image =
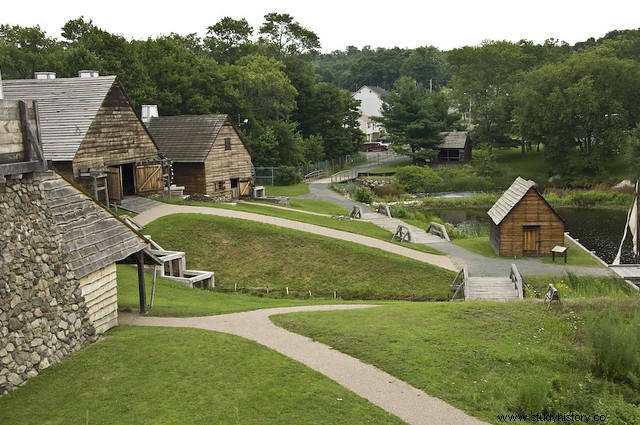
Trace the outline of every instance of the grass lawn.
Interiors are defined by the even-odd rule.
[[[396,172],[398,168],[414,164],[410,158],[409,160],[398,162],[388,165],[383,165],[367,171],[373,174],[394,173]]]
[[[0,398],[0,424],[231,424],[353,424],[362,423],[400,424],[400,421],[329,379],[273,351],[238,337],[196,329],[175,328],[118,327],[109,331],[105,339],[66,358],[59,364],[51,367],[19,389]]]
[[[457,238],[452,240],[453,243],[470,251],[489,258],[501,258],[495,252],[487,236],[472,238]],[[601,262],[596,259],[590,254],[586,252],[572,241],[565,237],[565,246],[569,247],[566,265],[581,266],[604,267]],[[548,256],[542,256],[538,259],[544,263],[552,264],[552,257]],[[557,256],[555,261],[564,264],[564,257]]]
[[[149,314],[154,316],[175,317],[202,316],[222,314],[267,308],[297,306],[315,304],[339,304],[341,300],[321,298],[316,297],[308,299],[291,298],[281,299],[269,297],[251,296],[240,293],[226,293],[189,288],[186,286],[158,276],[154,297],[154,306],[149,310]],[[137,275],[137,268],[129,265],[119,265],[117,273],[118,285],[118,305],[120,310],[139,311],[139,297]],[[145,276],[147,303],[151,302],[152,274],[147,272]]]
[[[189,205],[229,209],[277,217],[316,225],[333,229],[366,236],[392,242],[392,233],[370,222],[359,220],[339,220],[326,216],[306,213],[324,211],[330,210],[341,213],[336,215],[348,215],[348,211],[334,205],[324,201],[304,200],[298,200],[294,203],[301,211],[294,211],[254,202],[233,204],[227,203],[195,202],[189,202],[173,199],[162,199],[163,202],[181,205]],[[441,251],[424,245],[416,244],[403,244],[408,248],[437,255],[444,255]],[[303,208],[308,212],[302,211]]]
[[[298,199],[293,198],[289,200],[289,205],[282,205],[287,208],[297,209],[303,211],[336,216],[348,216],[350,212],[348,209],[329,201],[316,200]],[[258,201],[256,204],[264,205],[265,204]]]
[[[553,413],[576,412],[607,415],[607,423],[637,423],[640,418],[639,398],[632,386],[610,381],[597,376],[592,366],[591,354],[585,347],[586,332],[592,317],[611,309],[628,311],[638,321],[640,300],[636,297],[617,301],[565,301],[549,310],[540,300],[508,303],[476,302],[446,303],[398,303],[374,309],[341,312],[299,313],[272,317],[275,323],[324,343],[373,365],[473,415],[493,423],[500,423],[497,414],[546,412]]]
[[[160,245],[170,249],[187,252],[187,268],[210,270],[216,272],[216,287],[231,290],[236,285],[241,288],[269,287],[281,293],[288,287],[295,292],[306,293],[310,290],[318,296],[332,297],[335,290],[342,299],[446,299],[450,296],[449,288],[455,273],[431,265],[361,245],[308,233],[251,221],[196,214],[176,214],[158,219],[145,227],[145,233],[151,235]]]
[[[548,168],[544,161],[544,151],[542,147],[540,152],[532,151],[527,151],[523,157],[520,148],[509,148],[507,149],[493,149],[497,164],[501,172],[510,176],[514,179],[518,176],[540,182],[547,179]]]
[[[309,187],[308,183],[301,183],[297,184],[285,186],[271,185],[264,185],[265,189],[265,196],[286,196],[291,197],[304,195],[309,193]]]

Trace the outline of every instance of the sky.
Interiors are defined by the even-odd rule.
[[[24,3],[17,1],[5,2],[0,8],[0,24],[39,26],[51,37],[60,38],[60,28],[68,21],[82,16],[102,29],[129,39],[146,39],[176,33],[183,35],[195,33],[204,38],[207,28],[227,16],[237,20],[245,18],[256,31],[264,21],[264,15],[271,12],[288,13],[301,25],[319,36],[324,53],[354,47],[414,48],[422,46],[434,46],[442,50],[450,50],[457,47],[478,45],[487,40],[504,40],[516,42],[524,38],[539,44],[551,38],[573,44],[591,37],[598,38],[613,30],[640,29],[640,2],[636,0],[542,0],[528,1],[506,0],[455,0],[451,1],[389,0],[385,1],[375,0],[356,1],[348,0],[266,0],[219,1],[213,0],[146,1],[98,0],[71,1],[67,0],[32,0]]]

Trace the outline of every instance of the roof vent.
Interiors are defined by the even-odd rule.
[[[34,74],[34,78],[38,80],[47,79],[55,79],[56,77],[56,73],[54,72],[49,72],[43,71],[45,72],[35,72]]]
[[[141,118],[142,122],[146,124],[150,122],[151,118],[158,117],[159,117],[158,109],[158,105],[142,105]]]
[[[99,76],[99,72],[95,70],[81,70],[78,72],[78,76],[81,78],[88,78],[97,77]]]

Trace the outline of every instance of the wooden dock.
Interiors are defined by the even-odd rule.
[[[467,270],[466,266],[458,273],[451,287],[455,292],[451,301],[460,301],[459,294],[464,293],[464,300],[479,300],[502,301],[510,301],[524,299],[524,284],[522,278],[515,265],[512,263],[509,277],[470,277]]]

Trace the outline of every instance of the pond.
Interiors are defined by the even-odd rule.
[[[617,252],[623,234],[627,216],[627,211],[620,210],[598,209],[564,208],[557,208],[556,210],[566,222],[566,229],[574,239],[578,239],[583,246],[592,251],[600,258],[608,264],[612,262]],[[490,220],[485,209],[445,209],[438,210],[438,214],[446,221],[453,224],[470,223],[476,223],[488,228]],[[623,249],[623,263],[632,263],[631,241],[627,240]]]

